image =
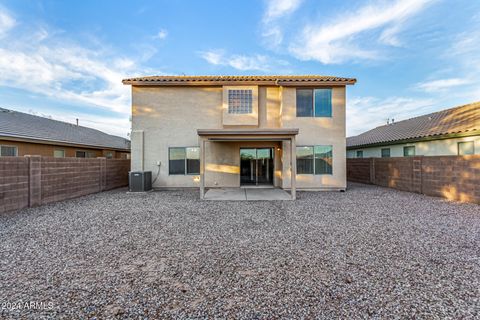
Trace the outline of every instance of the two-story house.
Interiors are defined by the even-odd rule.
[[[344,190],[346,186],[346,158],[345,95],[346,85],[354,84],[356,79],[314,75],[296,76],[156,76],[125,79],[122,83],[132,85],[132,123],[131,146],[132,171],[153,171],[154,188],[199,187],[202,199],[207,188],[244,187],[252,186],[275,187],[290,190],[294,200],[297,189],[308,190]]]

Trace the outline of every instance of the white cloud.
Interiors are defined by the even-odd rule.
[[[347,105],[347,136],[353,136],[374,128],[378,126],[386,124],[387,119],[395,119],[396,122],[431,112],[436,111],[434,108],[437,104],[436,100],[429,98],[395,97],[385,99],[381,99],[373,97],[355,97],[348,100]]]
[[[357,41],[359,36],[370,31],[380,32],[378,40],[384,44],[397,46],[401,44],[397,36],[407,20],[424,9],[435,0],[397,0],[393,2],[376,1],[375,3],[364,6],[355,11],[343,13],[332,20],[322,19],[322,24],[313,23],[305,26],[299,40],[290,46],[290,52],[300,59],[305,60],[316,60],[325,64],[340,63],[348,60],[363,59],[375,59],[381,56],[373,49],[362,49]]]
[[[426,92],[437,92],[447,90],[453,87],[456,87],[464,85],[470,84],[472,81],[468,79],[456,78],[449,78],[447,79],[442,79],[424,82],[418,83],[415,87]]]
[[[130,112],[130,89],[121,83],[122,78],[136,74],[140,68],[137,61],[126,57],[120,57],[101,46],[95,45],[90,48],[67,40],[53,32],[53,36],[43,28],[34,31],[26,29],[22,32],[10,27],[10,31],[0,43],[0,85],[16,88],[50,97],[68,103],[77,103],[100,107],[104,109],[126,114]],[[0,17],[2,25],[13,25],[10,18],[5,18],[6,13],[0,10]]]
[[[297,10],[303,0],[267,0],[267,7],[266,11],[264,15],[264,21],[266,22],[283,17],[284,16],[292,13]]]
[[[8,13],[0,7],[0,38],[1,38],[11,30],[16,24],[16,20]]]
[[[154,38],[161,39],[161,40],[165,39],[168,35],[168,31],[164,29],[161,29]]]
[[[272,59],[267,56],[258,54],[252,55],[227,54],[224,50],[210,50],[208,51],[200,52],[200,56],[209,63],[214,65],[223,66],[228,66],[241,71],[253,70],[254,71],[270,71],[274,69],[280,68],[284,68],[289,64],[284,60]]]
[[[272,47],[278,47],[283,41],[283,25],[280,20],[285,17],[289,16],[297,10],[300,6],[303,0],[266,0],[266,9],[262,19],[263,28],[262,35],[267,42],[268,45]]]

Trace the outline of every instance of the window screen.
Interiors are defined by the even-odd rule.
[[[407,146],[403,148],[404,154],[405,157],[414,156],[415,156],[415,146]]]
[[[332,174],[332,146],[316,146],[314,147],[315,167],[315,174]]]
[[[86,156],[87,156],[85,151],[76,151],[76,157],[79,158],[86,158]]]
[[[252,113],[252,90],[228,90],[228,113],[237,114],[248,114]]]
[[[297,89],[296,94],[296,116],[299,117],[312,117],[313,115],[313,90],[311,89]]]
[[[56,149],[55,151],[54,149],[54,157],[58,158],[62,158],[65,157],[65,151],[60,149]]]
[[[332,117],[332,89],[328,88],[324,88],[320,89],[296,89],[296,117]]]
[[[381,156],[382,158],[386,158],[390,157],[390,148],[382,148],[381,151]]]
[[[458,142],[458,155],[473,155],[474,153],[474,142],[472,141],[467,141],[465,142]]]
[[[200,151],[199,147],[175,147],[169,149],[169,174],[172,175],[198,174],[200,173]]]
[[[313,147],[306,146],[308,147],[297,147],[296,151],[297,155],[297,173],[300,174],[313,174],[314,170],[313,168],[314,166],[314,158],[313,151],[314,153]]]
[[[199,153],[200,151],[198,147],[188,147],[190,148],[186,148],[186,160],[187,174],[199,174],[200,172],[200,158]]]
[[[17,156],[17,147],[13,146],[0,146],[0,156]]]
[[[177,174],[181,174],[184,175],[185,173],[185,162],[186,152],[185,148],[170,148],[169,151],[169,174],[173,175]]]
[[[314,102],[315,104],[315,117],[331,117],[332,115],[332,108],[331,89],[316,89],[314,90],[315,96]]]

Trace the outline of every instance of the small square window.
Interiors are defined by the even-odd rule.
[[[381,151],[381,156],[382,158],[386,158],[390,157],[390,148],[382,148]]]
[[[458,155],[472,155],[475,153],[474,146],[474,142],[472,141],[467,141],[463,142],[458,142]]]
[[[359,150],[357,151],[356,152],[356,158],[363,158],[363,150]]]
[[[252,113],[252,105],[253,97],[252,90],[240,90],[237,89],[233,90],[228,90],[228,113],[235,114],[248,114]]]
[[[405,146],[403,149],[404,156],[406,157],[415,156],[415,146]]]

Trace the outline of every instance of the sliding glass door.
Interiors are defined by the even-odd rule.
[[[273,148],[240,148],[240,179],[241,185],[273,185],[273,169],[274,165],[273,160]]]

